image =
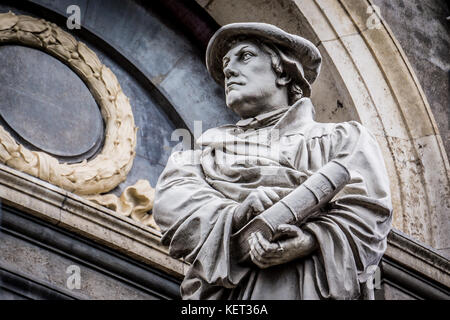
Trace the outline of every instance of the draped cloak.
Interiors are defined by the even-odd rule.
[[[246,131],[235,125],[228,125],[208,130],[198,140],[200,149],[177,152],[172,154],[157,183],[153,212],[155,220],[163,233],[162,243],[169,247],[170,256],[184,259],[191,264],[181,285],[182,299],[362,299],[367,297],[365,282],[370,277],[386,248],[386,238],[391,226],[392,209],[388,179],[382,155],[374,136],[360,124],[354,121],[339,123],[319,123],[312,120],[313,106],[309,98],[302,98],[271,125]],[[232,215],[236,207],[258,186],[270,187],[282,198],[331,160],[335,160],[346,166],[351,175],[351,181],[330,203],[323,212],[308,219],[300,227],[314,235],[318,244],[318,249],[306,257],[260,270],[257,266],[239,265],[230,254],[230,237],[232,233]]]

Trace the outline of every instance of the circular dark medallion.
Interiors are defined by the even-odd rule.
[[[99,149],[103,136],[104,126],[100,111],[92,95],[82,80],[67,66],[55,58],[41,51],[27,47],[16,45],[0,46],[0,114],[6,126],[18,141],[33,149],[43,151],[69,162],[74,162],[89,158]]]

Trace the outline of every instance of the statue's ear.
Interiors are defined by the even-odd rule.
[[[291,78],[286,72],[282,72],[279,76],[276,82],[278,86],[285,86],[291,82]]]

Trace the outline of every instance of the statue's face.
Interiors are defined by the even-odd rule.
[[[272,67],[270,55],[260,49],[258,45],[250,41],[241,41],[232,47],[223,58],[223,70],[225,77],[225,83],[226,105],[243,118],[253,117],[264,112],[271,111],[274,96],[279,96],[282,89],[276,85],[277,76]]]

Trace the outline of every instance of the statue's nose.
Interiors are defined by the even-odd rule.
[[[232,68],[228,65],[228,66],[224,68],[224,74],[227,79],[228,79],[233,76],[237,76],[239,74],[237,70]]]

